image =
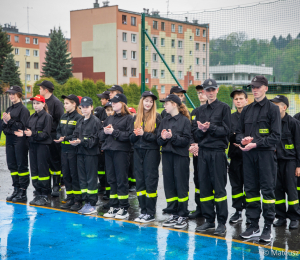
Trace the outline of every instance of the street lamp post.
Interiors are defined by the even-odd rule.
[[[27,97],[27,66],[26,61],[27,55],[25,55],[25,105],[27,108],[27,99],[26,101]]]

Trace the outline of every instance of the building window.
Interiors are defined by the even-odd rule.
[[[155,78],[157,77],[157,69],[153,69],[152,72],[152,77]]]
[[[30,74],[27,74],[26,77],[27,81],[30,81],[31,79]]]
[[[20,67],[20,62],[18,61],[16,61],[16,66],[19,67]]]
[[[123,59],[127,59],[127,50],[123,50]]]
[[[157,21],[153,21],[153,29],[158,29],[158,22]]]
[[[12,40],[11,39],[11,37],[12,36],[8,35],[7,36],[8,41]]]
[[[196,79],[200,80],[199,79],[199,72],[196,72]]]
[[[131,39],[132,43],[136,43],[136,34],[131,34]]]
[[[136,77],[136,68],[131,68],[131,75],[132,77]]]
[[[131,56],[132,60],[136,60],[136,51],[131,51]]]
[[[17,44],[19,41],[19,36],[15,36],[14,39]]]
[[[27,86],[27,93],[30,93],[31,91],[31,87],[29,86]]]
[[[180,24],[178,27],[178,33],[183,33],[183,28]]]
[[[151,86],[156,89],[158,89],[158,86],[156,85]]]
[[[34,65],[34,69],[39,69],[39,63],[35,62]]]
[[[165,54],[161,54],[163,58],[164,60],[165,58]]]
[[[148,51],[148,46],[146,46],[146,51]]]
[[[196,65],[199,65],[200,61],[200,59],[198,58],[196,58]]]
[[[171,31],[174,32],[175,32],[176,28],[175,30],[175,24],[171,24]]]
[[[123,35],[123,37],[122,37],[124,42],[127,42],[127,33],[123,32],[122,36]]]
[[[190,35],[190,41],[194,40],[193,39],[192,35],[191,37]]]
[[[192,65],[190,65],[189,68],[190,72],[192,69]]]
[[[192,55],[192,51],[189,51],[189,54]]]
[[[206,74],[204,72],[203,74],[203,80],[207,79],[206,78]]]
[[[178,48],[182,48],[183,47],[183,43],[180,39],[180,41],[178,41]]]
[[[132,26],[136,26],[136,17],[131,17],[131,24]]]
[[[200,36],[200,29],[196,29],[196,36]]]
[[[31,38],[27,37],[25,39],[26,44],[29,44],[30,43],[30,39]]]
[[[161,30],[164,31],[165,31],[165,22],[161,22]]]
[[[172,55],[171,58],[171,62],[174,63],[175,63],[175,55]]]
[[[206,37],[206,30],[203,30],[203,37]]]
[[[153,37],[153,41],[154,45],[157,45],[157,37]]]
[[[156,62],[157,60],[157,54],[155,53],[153,53],[153,61]]]
[[[199,50],[200,44],[198,43],[196,43],[195,48],[197,50]]]
[[[125,76],[126,78],[127,74],[127,67],[123,67],[123,76]]]
[[[175,39],[172,39],[171,42],[171,47],[174,48],[175,48]]]
[[[165,78],[165,70],[161,70],[161,78]]]
[[[34,79],[35,81],[39,80],[39,75],[34,75]]]
[[[15,48],[15,55],[19,55],[19,49],[17,48]]]
[[[161,46],[164,47],[165,45],[165,38],[161,38]]]
[[[33,55],[34,57],[38,57],[38,50],[33,50]]]
[[[203,51],[206,51],[206,44],[203,44]]]
[[[26,56],[30,56],[30,50],[28,49],[26,49]]]
[[[178,78],[181,79],[182,79],[182,71],[178,71]]]
[[[125,24],[126,26],[127,22],[127,16],[126,15],[122,15],[122,24]]]
[[[205,66],[206,65],[206,61],[204,57],[203,59],[203,65]]]
[[[179,64],[182,64],[183,62],[182,56],[178,56],[178,60]]]
[[[163,85],[161,85],[161,94],[165,94],[165,86]]]
[[[38,38],[33,38],[33,44],[37,45],[38,43]]]
[[[30,62],[26,62],[26,68],[30,68]]]
[[[147,77],[145,80],[145,83],[149,83],[149,79]]]
[[[145,67],[148,67],[148,62],[145,62]]]

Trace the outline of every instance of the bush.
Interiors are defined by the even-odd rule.
[[[232,98],[230,97],[230,93],[231,93],[233,89],[232,86],[228,86],[222,85],[220,87],[219,85],[219,90],[217,96],[218,100],[219,100],[227,104],[232,108]]]
[[[188,87],[187,94],[193,103],[195,107],[199,107],[200,105],[200,101],[199,101],[196,89],[194,85],[191,85]],[[186,105],[188,108],[192,108],[192,106],[188,100],[186,98]]]

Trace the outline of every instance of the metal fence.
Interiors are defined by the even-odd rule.
[[[2,94],[4,95],[0,95],[0,111],[1,113],[5,112],[8,107],[12,105],[12,103],[9,98],[8,94]]]

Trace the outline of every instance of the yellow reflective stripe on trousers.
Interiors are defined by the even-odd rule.
[[[141,196],[146,195],[146,190],[141,191],[137,192],[137,196]]]
[[[196,194],[200,194],[200,189],[195,188],[195,192]]]
[[[217,202],[221,202],[222,201],[227,200],[227,196],[226,196],[219,198],[215,198],[216,203]]]
[[[247,199],[246,197],[246,202],[252,202],[259,201],[262,199],[259,197],[254,197],[256,198]]]
[[[73,194],[73,191],[66,191],[66,193],[67,195],[72,194]]]
[[[83,193],[80,191],[73,191],[73,194],[77,194],[78,195]]]
[[[277,202],[274,200],[276,199],[271,200],[267,200],[263,199],[263,203],[270,204]]]
[[[105,173],[105,171],[98,171],[99,176],[100,175],[104,175]]]
[[[214,200],[214,196],[209,196],[211,197],[200,198],[200,202],[204,202],[212,200]]]
[[[12,176],[17,175],[18,175],[18,172],[11,172],[11,174]]]
[[[109,187],[104,188],[107,190],[111,190],[111,188]]]
[[[294,144],[289,144],[291,145],[286,144],[285,147],[285,149],[294,149]]]
[[[299,200],[294,200],[296,201],[288,201],[288,205],[294,205],[299,203]]]
[[[165,200],[168,202],[177,201],[178,199],[178,197],[175,197],[171,198]]]
[[[240,194],[232,195],[232,198],[238,198],[244,196],[244,193],[238,193]]]
[[[87,190],[87,193],[90,194],[97,194],[98,193],[98,189],[94,190]]]
[[[83,193],[87,193],[88,190],[86,189],[81,189],[82,194]]]
[[[50,168],[49,170],[51,175],[61,175],[61,171],[52,171]]]
[[[118,195],[116,194],[110,194],[110,199],[118,198]]]
[[[260,133],[264,134],[269,133],[269,129],[259,129],[259,133]]]
[[[136,182],[136,179],[128,178],[128,180],[132,182]]]
[[[300,187],[297,187],[297,190],[300,191]]]
[[[123,195],[119,196],[118,194],[118,199],[128,199],[129,195],[125,195],[121,196]]]
[[[24,172],[26,173],[18,173],[18,176],[24,176],[29,175],[29,172]]]
[[[32,176],[31,179],[33,180],[38,179],[38,176]]]
[[[178,202],[184,202],[188,200],[189,198],[189,196],[188,196],[184,198],[178,198]]]
[[[286,200],[284,199],[280,200],[276,200],[275,203],[276,204],[281,204],[286,203]]]
[[[70,142],[68,141],[63,141],[60,143],[65,144],[70,144]]]
[[[157,197],[157,191],[154,193],[148,193],[147,192],[146,197],[150,198],[154,198]]]
[[[38,177],[39,182],[40,181],[49,180],[50,178],[50,176],[46,177]]]

